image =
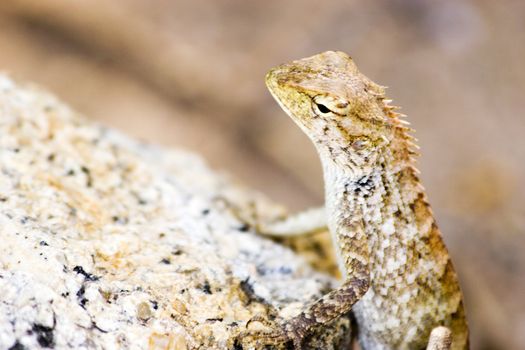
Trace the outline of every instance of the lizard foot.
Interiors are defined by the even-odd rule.
[[[428,344],[426,350],[450,350],[452,341],[452,334],[449,328],[442,326],[440,326],[433,329],[430,336]]]
[[[278,323],[270,321],[265,318],[258,316],[253,317],[247,324],[247,328],[251,322],[259,322],[269,329],[265,330],[248,330],[241,332],[238,336],[239,342],[243,345],[243,349],[262,348],[266,345],[280,346],[284,345],[295,350],[302,350],[302,341],[311,328],[309,324],[302,315],[282,323]]]
[[[254,202],[250,202],[243,205],[234,202],[222,196],[215,197],[215,201],[219,203],[236,219],[241,223],[240,230],[245,231],[252,229],[257,230],[259,226],[259,222],[258,211]]]

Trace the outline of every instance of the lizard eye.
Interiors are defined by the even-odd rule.
[[[318,115],[321,114],[332,114],[342,116],[346,116],[348,106],[348,102],[329,96],[317,95],[312,100],[313,104],[314,113]]]
[[[330,109],[324,105],[322,104],[316,103],[317,108],[320,112],[325,114],[330,112]]]

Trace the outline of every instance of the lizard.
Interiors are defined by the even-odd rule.
[[[271,325],[270,330],[246,331],[241,335],[243,345],[251,346],[292,344],[295,349],[301,349],[302,340],[313,330],[351,311],[356,317],[359,343],[364,350],[397,349],[469,349],[468,332],[462,294],[456,273],[429,204],[415,165],[418,149],[409,124],[385,96],[385,88],[375,83],[360,72],[351,57],[342,52],[328,51],[320,54],[275,67],[266,76],[266,85],[280,106],[313,142],[321,160],[325,190],[325,206],[273,222],[260,224],[257,231],[272,236],[287,236],[316,232],[327,227],[331,235],[343,279],[340,286],[304,308],[296,317]]]

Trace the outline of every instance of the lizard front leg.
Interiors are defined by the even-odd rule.
[[[263,345],[278,345],[292,342],[295,349],[300,349],[303,340],[312,330],[325,324],[348,312],[352,307],[367,291],[370,284],[368,243],[363,230],[349,227],[341,234],[337,234],[338,246],[342,248],[340,252],[341,258],[348,276],[344,283],[338,288],[330,292],[308,306],[298,315],[286,321],[269,331],[246,331],[240,335],[242,343],[249,348],[259,348]]]
[[[327,230],[326,215],[325,208],[323,207],[309,209],[292,215],[290,215],[280,220],[257,222],[257,232],[263,235],[277,237],[290,237],[321,232]]]
[[[330,292],[315,302],[297,316],[278,325],[277,329],[273,329],[269,331],[248,331],[241,333],[240,338],[244,348],[262,348],[263,345],[279,345],[286,344],[291,342],[296,350],[302,349],[302,343],[304,338],[314,329],[323,325],[348,312],[351,308],[366,292],[369,286],[369,278],[355,278],[347,281],[337,289]]]
[[[323,232],[328,230],[326,212],[324,206],[312,208],[296,213],[278,217],[270,218],[261,216],[258,209],[253,205],[245,205],[241,206],[227,198],[222,196],[216,199],[224,204],[237,219],[248,226],[256,229],[257,233],[265,236],[286,238],[289,237],[298,236]]]

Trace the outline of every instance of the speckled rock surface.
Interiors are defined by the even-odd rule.
[[[228,203],[234,202],[239,207],[256,205],[258,210],[270,212],[281,210],[259,196],[234,184],[224,176],[213,172],[196,156],[180,151],[168,150],[147,146],[77,116],[53,97],[38,89],[18,86],[4,76],[0,78],[0,349],[33,349],[44,348],[67,349],[241,349],[234,339],[253,315],[290,316],[297,312],[302,304],[318,297],[334,284],[332,279],[311,269],[305,260],[286,248],[256,235],[233,215]],[[348,340],[348,320],[342,319],[308,340],[311,348],[341,348]]]

